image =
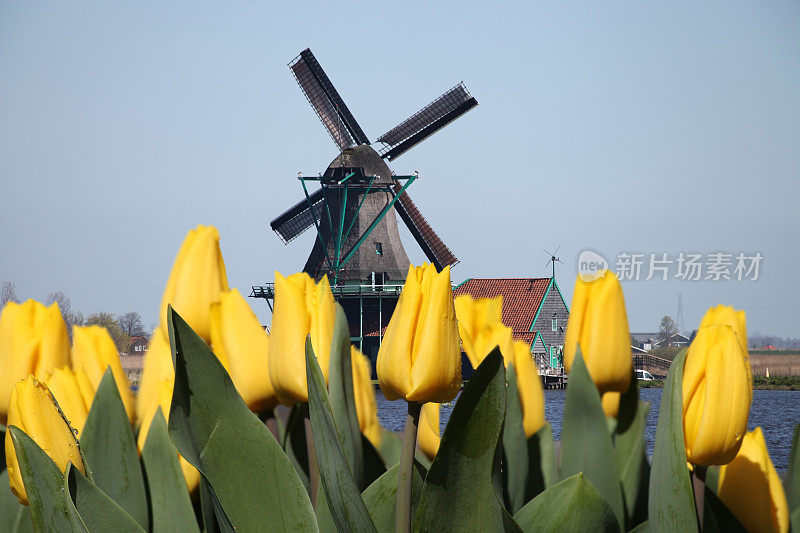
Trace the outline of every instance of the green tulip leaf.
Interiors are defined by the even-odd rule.
[[[525,532],[546,532],[557,531],[561,533],[578,532],[619,532],[619,525],[614,511],[598,490],[582,473],[578,473],[556,484],[540,494],[527,504],[514,516],[515,520]]]
[[[800,531],[800,509],[796,509],[795,511],[791,513],[790,518],[790,531],[795,532]]]
[[[334,327],[330,354],[328,388],[331,408],[341,446],[350,469],[357,486],[361,489],[365,488],[361,434],[358,423],[354,393],[352,369],[350,335],[349,328],[343,308],[337,302]]]
[[[78,512],[83,522],[89,531],[106,531],[138,533],[144,532],[143,528],[120,506],[70,463],[67,470],[66,477],[69,488],[69,493]]]
[[[220,533],[221,529],[217,520],[214,503],[211,494],[212,490],[206,479],[201,476],[201,480],[199,486],[200,512],[202,517],[203,533]],[[226,532],[234,530],[230,525],[229,521],[225,521],[226,528]]]
[[[646,521],[637,526],[631,530],[630,531],[629,533],[647,533],[649,530],[649,523]]]
[[[384,428],[381,428],[382,434],[380,454],[387,468],[399,463],[402,449],[402,440],[396,433],[389,431]]]
[[[168,425],[170,438],[182,456],[199,471],[208,483],[209,497],[214,506],[217,519],[223,529],[230,526],[243,531],[259,530],[268,525],[272,531],[316,531],[316,522],[308,495],[294,468],[276,440],[259,418],[248,409],[221,363],[206,344],[170,306],[168,310],[169,337],[176,374]]]
[[[9,426],[7,430],[10,434],[27,494],[32,522],[36,531],[83,532],[87,531],[66,489],[65,476],[54,462],[31,437],[16,426]]]
[[[510,513],[517,513],[529,499],[527,487],[529,481],[536,487],[531,490],[539,493],[543,488],[543,480],[540,469],[534,468],[529,468],[529,456],[526,436],[523,425],[523,414],[519,399],[515,369],[512,363],[506,370],[506,376],[507,386],[505,420],[503,428],[503,456],[504,466],[502,470],[504,495]]]
[[[706,490],[710,490],[718,495],[719,483],[720,470],[720,466],[707,466],[706,476],[705,480]]]
[[[800,509],[800,424],[796,424],[794,430],[793,441],[790,455],[789,466],[786,481],[786,494],[790,515]]]
[[[650,474],[648,506],[648,521],[652,530],[693,532],[698,530],[693,491],[687,466],[682,417],[682,390],[683,370],[686,354],[685,348],[674,359],[665,381],[660,407]]]
[[[147,527],[149,515],[147,497],[138,451],[131,426],[111,369],[107,368],[98,388],[83,430],[80,437],[80,442],[87,468],[91,470],[92,481],[98,488],[121,507],[143,527]]]
[[[453,410],[441,440],[439,449],[429,469],[414,519],[413,531],[478,531],[517,530],[516,526],[500,500],[502,489],[499,472],[502,449],[501,439],[506,405],[506,378],[500,350],[495,349],[479,366],[463,390]]]
[[[588,372],[579,348],[572,363],[566,394],[562,427],[561,452],[561,461],[562,477],[566,478],[582,472],[611,506],[621,528],[625,523],[625,509],[620,481],[615,466],[613,447],[599,393]]]
[[[529,458],[529,486],[527,498],[530,500],[544,490],[559,482],[557,470],[557,464],[555,450],[555,443],[551,426],[549,422],[545,422],[544,426],[528,438],[527,443]]]
[[[307,408],[306,404],[296,404],[291,408],[284,435],[284,440],[282,445],[283,449],[293,466],[306,490],[307,494],[311,497],[309,465],[308,460],[308,447],[306,437],[306,428],[305,424]]]
[[[631,527],[647,520],[647,498],[649,479],[649,464],[647,460],[644,435],[650,404],[639,401],[636,379],[634,377],[628,391],[621,396],[617,422],[614,437],[614,443],[615,461],[619,478],[621,480],[626,511],[627,524]]]
[[[365,436],[361,435],[364,470],[364,479],[367,487],[382,476],[387,470],[384,462],[379,453],[372,444]]]
[[[9,484],[9,475],[7,469],[0,471],[0,531],[5,532],[14,533],[33,532],[34,530],[29,508],[19,503],[16,497],[11,490]],[[0,439],[2,439],[2,433],[4,428],[0,428]],[[4,467],[6,463],[1,463],[0,467]]]
[[[744,527],[720,498],[713,491],[707,490],[704,493],[704,506],[703,529],[703,533],[747,533]]]
[[[340,531],[375,531],[375,527],[370,517],[346,460],[332,412],[324,377],[320,368],[309,338],[306,339],[306,360],[309,403],[309,411],[320,476],[329,509],[335,524]]]
[[[151,422],[141,456],[146,475],[152,515],[152,529],[153,533],[179,531],[186,532],[199,531],[191,500],[178,458],[177,452],[169,437],[167,423],[159,406]]]
[[[399,463],[392,467],[370,485],[362,494],[363,499],[378,532],[383,533],[394,533],[396,524],[396,509]],[[415,468],[412,473],[411,514],[414,515],[423,489],[425,470],[419,463],[415,461]]]

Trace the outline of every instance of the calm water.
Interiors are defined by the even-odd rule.
[[[794,427],[800,420],[800,391],[781,391],[755,390],[749,418],[749,430],[761,426],[772,460],[778,470],[785,470],[788,466],[791,443]],[[379,389],[376,390],[379,420],[384,427],[392,431],[400,431],[404,428],[406,412],[405,402],[399,401],[391,402],[386,400]],[[552,426],[555,438],[560,440],[565,394],[565,390],[545,390],[545,416]],[[652,455],[658,414],[663,389],[639,389],[641,400],[652,404],[645,433],[645,437],[648,453]],[[455,400],[450,406],[441,408],[441,427],[444,428],[455,404]]]

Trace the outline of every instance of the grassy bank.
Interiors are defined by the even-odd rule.
[[[795,391],[800,390],[800,375],[792,376],[775,376],[768,378],[761,376],[757,376],[753,378],[753,388],[760,390],[784,390]],[[664,380],[654,380],[650,381],[638,381],[639,388],[663,388]]]

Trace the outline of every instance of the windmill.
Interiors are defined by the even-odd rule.
[[[478,104],[461,82],[403,122],[377,138],[380,147],[376,151],[310,50],[306,49],[288,64],[299,86],[336,145],[339,153],[324,172],[316,177],[298,176],[305,194],[303,199],[270,222],[271,227],[286,244],[311,227],[315,226],[317,238],[303,270],[318,279],[327,274],[332,285],[357,284],[385,285],[391,281],[403,282],[410,262],[398,233],[396,211],[430,262],[440,269],[459,261],[430,226],[406,191],[419,174],[399,176],[390,170],[385,160],[392,161]],[[318,181],[319,187],[310,193],[307,184]]]
[[[554,251],[555,252],[550,252],[545,249],[542,250],[547,254],[549,258],[545,266],[546,267],[552,265],[552,277],[555,278],[555,262],[562,262],[559,257],[555,255],[560,248],[559,244]]]

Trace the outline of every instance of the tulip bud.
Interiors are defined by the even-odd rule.
[[[630,384],[632,372],[632,361],[629,329],[621,286],[615,274],[607,270],[600,277],[591,281],[584,281],[579,277],[576,282],[564,345],[564,361],[568,373],[571,368],[578,346],[590,375],[601,394],[609,391],[626,392]]]
[[[703,319],[704,326],[700,327],[686,355],[682,386],[683,423],[687,460],[695,464],[707,466],[728,464],[736,455],[746,432],[749,411],[752,395],[752,380],[746,350],[747,340],[738,334],[744,334],[744,312],[736,313],[732,308],[722,309],[718,308],[708,311],[712,316]]]
[[[76,435],[80,437],[93,402],[96,390],[85,373],[81,368],[73,370],[68,367],[54,369],[52,373],[46,375],[43,381],[47,386],[54,397],[71,427],[77,431]]]
[[[308,398],[305,357],[305,340],[310,334],[312,347],[327,383],[336,306],[326,275],[317,284],[304,272],[285,277],[276,271],[274,307],[270,342],[269,375],[278,398],[283,405],[308,402]]]
[[[271,410],[279,403],[269,376],[269,337],[250,307],[237,289],[232,290],[220,294],[220,302],[211,305],[211,344],[214,352],[226,368],[237,390],[250,409],[256,412]]]
[[[739,452],[731,462],[720,469],[719,480],[719,497],[740,521],[747,531],[784,533],[789,530],[789,509],[782,482],[770,458],[761,428],[757,427],[754,431],[746,433]]]
[[[169,420],[171,402],[174,386],[174,379],[167,379],[158,383],[155,388],[154,393],[149,402],[143,406],[142,410],[137,410],[137,414],[141,415],[142,419],[137,440],[137,444],[140,454],[144,447],[151,423],[159,407],[160,407],[166,420]],[[181,456],[178,454],[179,461],[189,493],[193,492],[198,488],[200,480],[200,474],[198,470]]]
[[[544,392],[540,377],[533,361],[529,345],[521,341],[514,341],[513,364],[516,375],[519,398],[523,413],[523,424],[526,436],[529,437],[543,427],[545,422],[544,413]],[[504,357],[507,367],[511,361]]]
[[[0,423],[5,423],[9,412],[9,400],[16,382],[31,374],[38,378],[42,378],[54,368],[69,365],[69,341],[67,329],[58,306],[55,302],[49,308],[33,300],[29,300],[21,304],[8,302],[0,314]]]
[[[144,413],[153,411],[152,404],[157,403],[159,384],[166,380],[173,381],[175,376],[174,365],[172,360],[170,344],[166,332],[159,327],[155,330],[151,336],[149,345],[144,357],[142,373],[139,386],[139,390],[135,400],[136,408],[137,427],[144,423]],[[168,418],[168,411],[164,411],[164,417]]]
[[[382,391],[388,400],[404,399],[410,402],[447,402],[456,397],[461,385],[461,366],[458,330],[452,294],[449,265],[437,274],[434,265],[425,264],[420,267],[410,266],[406,281],[378,353],[377,364],[377,373]]]
[[[84,467],[76,437],[60,410],[47,386],[31,375],[15,385],[11,395],[8,416],[8,425],[20,428],[46,452],[63,473],[69,462],[85,474]],[[5,450],[10,488],[22,505],[28,505],[27,491],[24,485],[15,449],[10,432],[6,432],[5,441]]]
[[[216,227],[200,225],[187,234],[175,260],[163,295],[160,311],[160,322],[162,330],[167,331],[167,307],[169,303],[198,335],[208,343],[210,339],[209,308],[211,304],[219,301],[220,293],[229,290],[225,266],[219,245],[219,235]]]
[[[621,393],[612,391],[603,394],[601,399],[602,403],[602,407],[606,417],[609,418],[617,418],[618,414],[621,397]]]
[[[353,379],[353,387],[357,416],[360,430],[370,441],[376,449],[380,449],[382,437],[382,429],[377,417],[377,407],[374,390],[370,377],[370,364],[368,358],[355,347],[351,345],[351,359]]]
[[[428,459],[433,460],[438,450],[441,441],[440,430],[440,404],[435,402],[423,404],[420,415],[418,433],[418,444],[420,449]]]
[[[120,395],[131,423],[135,420],[134,403],[134,397],[127,377],[123,370],[116,346],[106,328],[98,326],[75,327],[73,329],[72,366],[76,369],[83,369],[95,390],[98,389],[106,370],[110,366],[115,381]]]
[[[502,297],[474,299],[468,294],[464,294],[455,298],[454,305],[458,322],[458,328],[463,348],[473,367],[477,368],[482,360],[498,345],[497,340],[498,333],[496,326],[501,325]]]

